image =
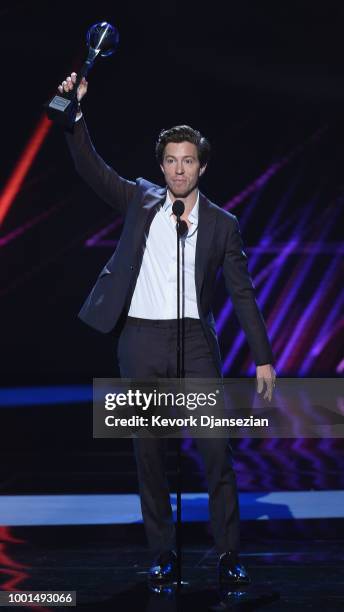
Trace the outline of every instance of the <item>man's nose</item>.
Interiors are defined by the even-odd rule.
[[[182,163],[177,163],[177,167],[176,170],[177,174],[181,174],[184,173],[184,169],[182,165]]]

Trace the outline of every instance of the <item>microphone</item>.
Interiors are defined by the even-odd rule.
[[[185,207],[185,206],[182,200],[175,200],[172,207],[173,214],[178,218],[179,217],[184,213]]]
[[[178,233],[180,237],[184,237],[187,233],[188,232],[188,228],[187,223],[183,220],[180,219],[180,216],[184,213],[185,207],[185,206],[182,200],[175,200],[172,207],[173,214],[177,217],[177,224],[176,228]]]
[[[177,230],[179,234],[179,235],[182,239],[188,232],[188,228],[187,224],[184,220],[180,220],[178,224],[177,225]]]

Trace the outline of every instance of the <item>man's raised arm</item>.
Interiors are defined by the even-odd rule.
[[[85,121],[80,110],[77,115],[73,133],[65,132],[66,140],[72,156],[76,170],[85,181],[96,193],[103,200],[121,214],[125,215],[127,210],[128,204],[135,194],[136,188],[136,183],[123,178],[98,155],[93,145],[88,132]],[[67,92],[72,90],[77,76],[74,71],[58,88],[60,93]],[[88,86],[87,81],[83,78],[78,88],[77,96],[79,103],[87,92]]]

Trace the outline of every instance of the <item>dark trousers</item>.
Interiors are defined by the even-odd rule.
[[[138,475],[142,514],[149,546],[152,552],[156,555],[175,548],[175,529],[170,501],[168,484],[164,467],[164,449],[166,440],[159,438],[141,438],[133,438]],[[176,378],[176,346],[177,334],[176,321],[156,321],[128,318],[120,335],[118,346],[118,360],[122,378],[154,379],[163,378]],[[208,484],[210,518],[216,549],[219,554],[226,551],[239,549],[239,507],[235,474],[233,468],[232,451],[228,438],[196,438],[197,448],[203,460]],[[200,321],[195,319],[183,319],[184,337],[184,355],[183,362],[185,378],[218,378],[213,356],[206,340]]]

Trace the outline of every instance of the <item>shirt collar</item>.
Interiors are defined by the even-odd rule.
[[[196,202],[188,217],[188,219],[191,223],[196,224],[198,223],[199,205],[199,189],[197,192],[197,197]],[[170,198],[168,190],[167,191],[166,199],[162,206],[165,212],[171,209],[169,212],[172,214],[172,202]]]

